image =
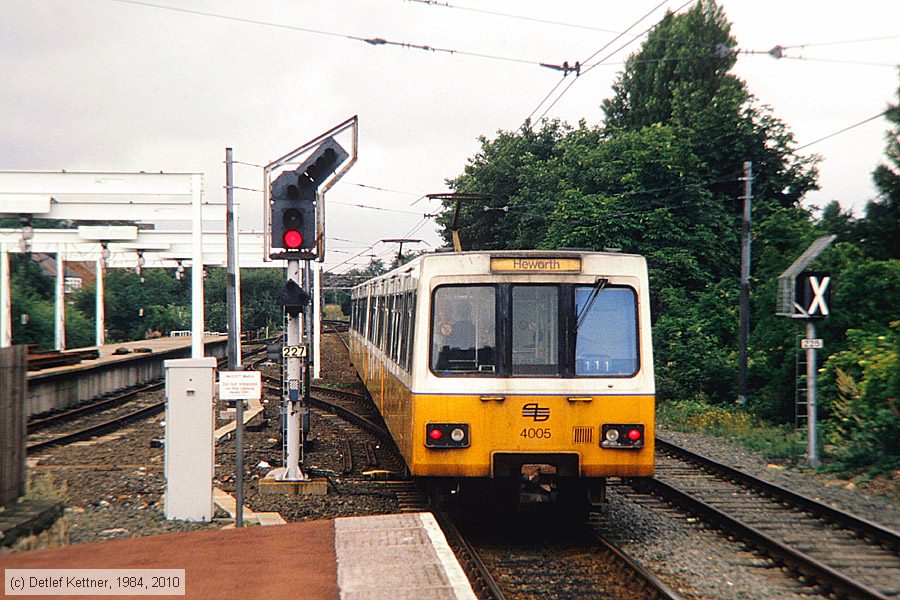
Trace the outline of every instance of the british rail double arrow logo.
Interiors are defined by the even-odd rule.
[[[550,416],[550,407],[542,407],[535,403],[528,403],[523,406],[522,411],[522,417],[531,418],[536,422],[540,422],[547,421]]]

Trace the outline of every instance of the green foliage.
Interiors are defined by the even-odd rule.
[[[242,330],[247,331],[261,330],[266,327],[279,330],[282,326],[282,306],[280,300],[280,294],[285,282],[285,270],[278,268],[270,269],[242,269],[241,276]],[[208,299],[214,297],[224,302],[225,298],[224,291],[222,296],[215,296],[210,293],[206,294]]]
[[[42,272],[37,263],[33,262],[28,254],[10,255],[11,309],[13,344],[33,344],[42,349],[52,349],[54,345],[54,280]]]
[[[877,332],[853,330],[847,331],[848,345],[846,349],[831,355],[827,360],[821,380],[821,403],[826,420],[824,430],[826,440],[832,445],[831,452],[841,466],[859,467],[873,464],[872,471],[888,471],[900,467],[900,321],[894,321],[890,331]]]
[[[886,118],[894,125],[886,135],[887,145],[885,152],[887,161],[877,166],[873,174],[873,179],[879,191],[879,198],[868,203],[866,209],[866,218],[862,225],[863,233],[863,244],[868,254],[876,259],[900,259],[900,103],[889,106]],[[898,88],[898,98],[900,98],[900,88]]]
[[[739,441],[749,448],[759,451],[770,458],[792,458],[800,440],[795,432],[788,426],[773,426],[731,406],[713,405],[701,399],[672,401],[659,404],[657,408],[657,419],[660,424],[672,430],[709,434]]]
[[[133,270],[107,270],[104,277],[104,313],[108,343],[144,339],[153,335],[166,334],[170,331],[189,328],[190,316],[190,280],[187,276],[180,280],[176,279],[173,270],[159,269],[144,269],[140,277]],[[74,295],[73,304],[85,315],[95,315],[96,291],[95,284],[84,287]]]

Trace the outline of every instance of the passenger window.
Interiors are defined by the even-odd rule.
[[[497,362],[495,314],[496,306],[495,291],[492,286],[444,286],[435,289],[432,313],[431,369],[438,375],[491,375],[496,372]]]
[[[512,291],[512,375],[555,375],[559,373],[559,331],[558,286],[513,286]]]
[[[605,288],[601,286],[576,287],[576,313],[578,320],[576,335],[576,376],[632,376],[638,371],[638,352],[636,295],[631,288]]]

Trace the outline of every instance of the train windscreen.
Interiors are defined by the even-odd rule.
[[[638,341],[636,297],[631,288],[599,288],[595,286],[580,286],[575,289],[576,313],[579,317],[576,334],[575,373],[579,376],[632,376],[638,369]]]
[[[434,294],[432,321],[433,325],[431,367],[435,373],[449,375],[472,374],[494,375],[496,368],[496,309],[495,288],[491,286],[444,286],[437,289]]]

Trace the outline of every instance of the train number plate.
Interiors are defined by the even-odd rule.
[[[307,347],[304,345],[290,345],[288,346],[283,346],[282,351],[282,356],[286,358],[303,358],[307,356]]]

